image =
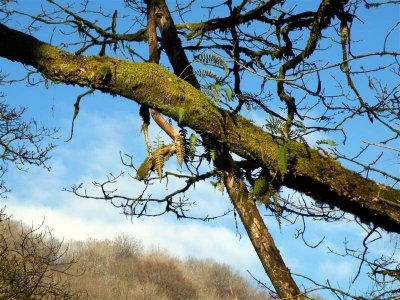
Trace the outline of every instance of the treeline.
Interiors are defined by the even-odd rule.
[[[6,217],[3,211],[0,211],[0,299],[148,299],[173,300],[186,299],[270,299],[265,290],[253,287],[229,266],[209,260],[200,260],[193,258],[181,260],[162,250],[145,251],[139,241],[127,235],[121,235],[112,240],[97,240],[89,239],[83,242],[73,242],[65,245],[53,236],[51,230],[44,226],[30,227]]]

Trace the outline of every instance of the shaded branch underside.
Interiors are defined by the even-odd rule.
[[[279,151],[282,141],[267,133],[243,117],[232,114],[215,106],[207,96],[161,66],[151,63],[135,63],[106,57],[74,55],[38,40],[33,37],[0,24],[0,39],[8,42],[0,44],[0,56],[35,68],[46,77],[56,82],[86,86],[115,95],[119,95],[155,109],[177,121],[179,108],[184,110],[182,124],[191,128],[199,133],[208,135],[214,139],[228,146],[231,151],[276,173],[280,170],[278,163]],[[356,215],[364,222],[371,222],[388,231],[400,233],[400,191],[374,182],[344,168],[336,161],[320,154],[317,150],[311,149],[301,143],[293,141],[289,145],[288,171],[282,185],[304,193],[315,199]]]

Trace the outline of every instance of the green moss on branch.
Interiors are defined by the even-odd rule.
[[[234,115],[215,106],[206,96],[191,85],[157,64],[145,63],[135,63],[106,57],[73,55],[20,32],[8,28],[0,23],[0,39],[9,42],[0,44],[0,56],[35,67],[46,77],[55,81],[86,86],[113,94],[117,94],[153,108],[174,119],[179,120],[178,106],[186,112],[182,124],[227,145],[231,151],[241,156],[252,160],[274,172],[279,172],[279,150],[283,141],[270,135],[241,116]],[[305,193],[318,200],[323,201],[360,216],[367,222],[372,222],[390,231],[400,232],[400,210],[388,204],[387,199],[399,205],[400,191],[389,187],[383,187],[376,183],[342,167],[339,163],[298,142],[290,142],[288,146],[288,172],[285,176],[284,185]],[[389,199],[381,198],[383,192]]]

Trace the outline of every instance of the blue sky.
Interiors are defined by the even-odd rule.
[[[134,102],[96,92],[82,100],[80,112],[76,122],[73,140],[67,142],[75,100],[85,89],[52,83],[47,90],[43,85],[28,87],[24,82],[0,87],[10,104],[28,106],[27,117],[33,117],[48,126],[60,128],[60,138],[57,142],[58,146],[52,153],[51,172],[31,166],[27,172],[18,171],[10,165],[5,179],[8,187],[12,190],[7,199],[1,199],[0,206],[6,205],[8,213],[27,223],[39,224],[44,219],[49,227],[54,228],[54,234],[63,239],[112,238],[121,233],[127,233],[141,240],[145,246],[165,249],[181,257],[211,258],[230,265],[247,277],[247,269],[262,281],[267,281],[260,263],[242,227],[236,232],[235,221],[232,213],[214,221],[209,222],[178,220],[172,215],[150,218],[130,219],[121,214],[120,210],[105,202],[78,198],[61,190],[83,182],[88,191],[94,191],[91,181],[103,181],[109,173],[117,174],[122,170],[134,173],[121,165],[119,152],[133,154],[135,163],[139,164],[146,154],[143,137],[140,133],[141,122],[138,116],[138,105]],[[364,236],[359,227],[349,223],[308,223],[307,242],[315,243],[325,236],[326,238],[318,249],[307,248],[300,239],[294,239],[297,226],[285,226],[279,227],[274,217],[269,217],[264,220],[272,233],[287,265],[295,273],[301,273],[323,283],[328,277],[332,284],[347,290],[350,280],[356,273],[358,262],[328,253],[328,247],[342,252],[345,239],[358,248]],[[228,198],[206,183],[199,183],[187,196],[196,202],[193,213],[223,213],[231,207]],[[362,120],[350,124],[349,138],[345,150],[356,153],[363,141],[380,135],[380,128]],[[376,35],[374,30],[391,28],[399,18],[399,11],[385,9],[372,19],[367,15],[362,17],[369,34]],[[125,175],[118,185],[119,192],[135,196],[142,186]],[[0,69],[14,78],[25,73],[22,66],[0,58]],[[400,176],[399,166],[395,156],[389,153],[383,167]],[[371,249],[378,255],[390,250],[390,236],[386,236]],[[177,183],[171,182],[167,187],[163,184],[153,187],[153,194],[162,194],[172,190]],[[356,291],[367,292],[368,287],[365,278],[359,278],[354,287]],[[46,41],[51,33],[45,30],[37,35]],[[160,133],[154,126],[150,131],[153,137]],[[399,44],[391,43],[392,50],[399,50]],[[107,1],[115,6],[120,1]],[[179,168],[171,162],[170,168]],[[29,1],[36,4],[43,1]],[[376,47],[371,43],[371,51]],[[295,278],[298,282],[303,283],[301,279]],[[376,59],[375,64],[382,62]],[[385,37],[376,36],[381,40]]]

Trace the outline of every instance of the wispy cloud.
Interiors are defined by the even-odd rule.
[[[331,279],[329,280],[334,283],[339,282],[344,282],[350,278],[355,275],[355,271],[357,267],[357,265],[348,261],[343,261],[339,262],[336,260],[332,259],[330,260],[325,260],[321,261],[318,265],[319,272],[321,272],[321,274],[325,274],[326,277]]]

